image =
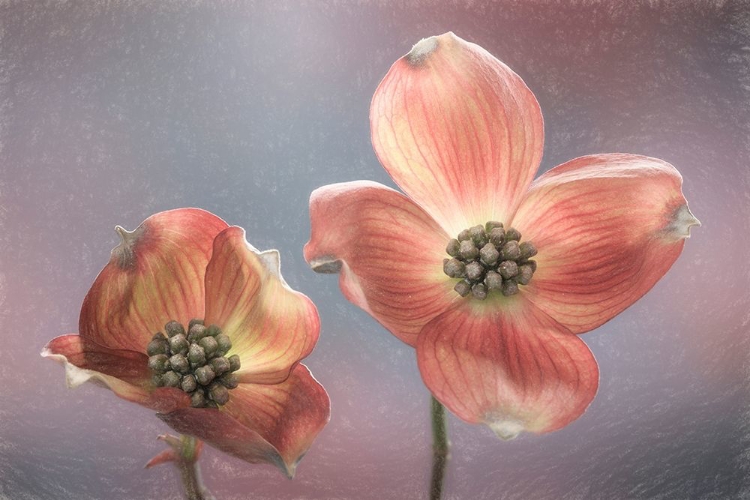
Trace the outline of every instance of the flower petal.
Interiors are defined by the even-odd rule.
[[[682,178],[673,166],[660,160],[636,155],[612,154],[582,157],[552,169],[535,181],[513,221],[513,226],[522,233],[524,240],[532,241],[538,249],[537,270],[525,291],[535,304],[575,333],[586,332],[604,323],[629,306],[648,291],[668,270],[681,252],[690,227],[699,223],[690,213],[681,190]]]
[[[88,381],[110,389],[119,397],[157,411],[171,411],[180,407],[189,406],[190,401],[186,394],[175,388],[160,388],[155,390],[151,382],[151,373],[147,366],[148,360],[147,355],[127,350],[113,350],[95,344],[78,335],[65,335],[54,338],[46,345],[41,354],[63,364],[66,372],[66,383],[69,388],[75,388]]]
[[[513,213],[538,169],[543,150],[543,121],[537,101],[520,77],[481,47],[465,41],[451,33],[420,40],[409,53],[394,64],[377,89],[372,101],[370,115],[373,146],[383,166],[404,192],[421,206],[453,236],[465,228],[492,220],[506,221]]]
[[[204,279],[205,269],[210,257],[215,236],[228,225],[210,212],[192,208],[184,208],[157,213],[148,218],[131,233],[118,226],[117,230],[123,240],[112,252],[110,261],[99,274],[83,302],[79,323],[80,335],[93,342],[114,349],[127,349],[143,352],[154,333],[161,330],[168,321],[176,320],[186,324],[190,319],[204,316]]]
[[[241,384],[230,392],[229,402],[220,410],[188,408],[157,416],[178,432],[192,435],[225,452],[251,463],[270,463],[277,466],[290,478],[294,476],[297,465],[316,437],[330,419],[330,402],[327,394],[302,364],[296,366],[289,378],[282,383],[269,385],[255,384]]]
[[[414,346],[418,333],[425,324],[442,311],[458,296],[452,289],[454,284],[443,272],[443,258],[447,256],[445,248],[449,238],[433,219],[409,199],[394,190],[373,182],[359,181],[325,186],[314,191],[310,198],[311,238],[304,248],[305,260],[318,272],[341,272],[340,285],[345,297],[369,313],[402,341]]]
[[[206,272],[206,324],[216,324],[231,338],[233,346],[229,354],[239,354],[242,364],[241,369],[237,373],[243,382],[258,383],[279,383],[287,378],[294,364],[310,353],[318,339],[320,325],[316,307],[306,296],[291,289],[280,275],[278,251],[274,250],[259,252],[245,240],[245,231],[239,227],[228,227],[215,238],[213,255]]]
[[[511,439],[524,430],[536,433],[545,433],[564,427],[583,413],[595,395],[598,384],[598,367],[593,355],[579,337],[569,332],[520,296],[508,299],[494,298],[495,303],[476,305],[464,300],[425,326],[417,345],[418,364],[424,381],[435,397],[460,418],[472,423],[485,423],[502,439]]]

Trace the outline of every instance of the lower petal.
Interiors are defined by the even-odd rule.
[[[314,270],[325,273],[341,272],[340,285],[345,297],[368,312],[397,337],[413,346],[421,327],[446,308],[458,296],[452,289],[455,283],[443,273],[443,258],[448,256],[445,251],[449,238],[434,220],[412,201],[394,190],[373,182],[359,181],[325,186],[315,190],[310,198],[311,237],[304,250],[305,258]]]
[[[304,365],[297,365],[288,379],[280,384],[265,385],[257,384],[241,384],[230,392],[229,402],[220,410],[210,409],[185,408],[158,416],[179,433],[192,435],[225,452],[251,463],[269,463],[278,467],[290,478],[294,476],[297,466],[317,435],[330,419],[330,401],[324,389],[313,377]]]
[[[78,335],[65,335],[54,338],[46,345],[41,354],[61,363],[65,367],[66,383],[69,388],[75,388],[88,381],[110,389],[119,397],[157,411],[171,411],[177,408],[189,405],[189,399],[184,392],[173,388],[161,388],[155,389],[151,383],[151,373],[147,366],[148,360],[147,355],[125,350],[117,350],[105,348],[84,339]]]
[[[674,167],[658,159],[626,154],[613,154],[581,157],[548,171],[534,182],[513,221],[513,226],[538,247],[537,270],[525,290],[530,300],[576,334],[586,332],[604,323],[632,304],[649,290],[668,270],[680,254],[691,226],[699,224],[690,212],[681,190],[682,178]]]
[[[419,368],[426,385],[439,401],[459,417],[470,423],[485,423],[502,439],[511,439],[523,431],[543,433],[562,428],[580,416],[595,396],[598,384],[598,366],[588,347],[578,337],[559,325],[521,296],[498,299],[477,306],[467,301],[458,304],[426,325],[419,337],[417,351]]]

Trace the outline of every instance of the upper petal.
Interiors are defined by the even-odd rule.
[[[228,227],[215,238],[213,255],[206,271],[206,325],[216,324],[230,337],[233,346],[229,354],[238,354],[241,359],[241,369],[237,373],[243,381],[257,383],[278,383],[287,378],[294,364],[311,352],[318,338],[320,325],[317,310],[312,302],[304,295],[291,289],[283,279],[280,273],[278,252],[274,250],[259,252],[246,241],[244,229],[237,227]]]
[[[690,227],[699,223],[690,213],[681,190],[682,178],[672,165],[657,159],[633,155],[612,154],[581,157],[550,170],[535,181],[512,223],[528,241],[532,241],[538,249],[537,270],[525,291],[536,305],[576,333],[588,331],[604,323],[629,306],[649,290],[668,270],[681,252]]]
[[[179,432],[192,435],[225,452],[252,463],[270,463],[277,466],[289,477],[293,477],[298,463],[330,418],[330,403],[327,393],[302,364],[296,366],[289,378],[280,384],[241,384],[230,392],[229,402],[220,410],[188,408],[157,416]]]
[[[541,160],[543,145],[543,122],[537,100],[517,74],[478,45],[466,42],[452,33],[420,40],[409,53],[394,64],[377,89],[372,101],[370,115],[373,146],[381,163],[399,186],[454,236],[463,229],[492,220],[506,221],[513,213],[534,176]]]
[[[459,417],[471,423],[485,423],[501,438],[510,440],[524,430],[536,433],[549,432],[563,427],[581,415],[594,397],[598,386],[598,368],[592,354],[580,338],[559,325],[521,296],[487,299],[487,303],[477,305],[464,300],[425,326],[417,343],[418,363],[424,382],[437,399]]]
[[[317,272],[341,272],[340,285],[345,297],[368,312],[401,340],[413,345],[421,328],[436,315],[443,311],[458,296],[452,289],[453,283],[442,271],[448,237],[432,218],[413,202],[398,192],[374,182],[359,181],[325,186],[315,190],[310,198],[311,237],[304,250],[305,259]]]
[[[117,350],[105,348],[85,339],[78,335],[65,335],[54,338],[44,348],[41,355],[62,363],[65,367],[67,387],[74,388],[88,381],[111,389],[115,394],[124,399],[158,411],[170,411],[179,407],[188,406],[190,402],[186,394],[175,388],[154,388],[151,382],[151,373],[147,366],[148,360],[146,354],[125,350]]]
[[[210,258],[214,237],[228,225],[214,214],[198,209],[187,208],[167,211],[150,216],[131,233],[118,226],[117,230],[123,240],[112,252],[111,259],[98,276],[84,300],[79,321],[80,335],[100,345],[116,349],[127,349],[143,352],[154,333],[161,330],[168,321],[177,320],[186,325],[190,319],[204,316],[204,278],[206,266]]]

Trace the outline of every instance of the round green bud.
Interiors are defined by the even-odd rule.
[[[528,259],[536,255],[538,251],[533,243],[527,241],[527,242],[520,243],[519,247],[520,249],[522,259]]]
[[[503,280],[502,293],[505,296],[510,296],[518,293],[518,286],[516,282],[512,279],[508,280]]]
[[[194,372],[195,377],[198,383],[205,386],[211,383],[215,377],[215,374],[212,369],[209,365],[205,365],[196,369]]]
[[[500,251],[502,260],[515,260],[520,258],[521,254],[520,248],[518,242],[514,240],[510,240],[505,243],[502,248],[501,253]]]
[[[164,354],[158,354],[149,357],[148,365],[151,370],[158,373],[163,373],[169,370],[169,358]]]
[[[217,325],[213,324],[207,328],[206,335],[214,337],[218,336],[217,335],[222,333],[220,328]]]
[[[533,275],[533,271],[531,266],[525,264],[518,267],[518,274],[515,279],[519,284],[523,285],[527,285],[530,281]]]
[[[174,336],[169,339],[169,343],[172,354],[186,354],[188,351],[189,343],[184,334],[179,334]]]
[[[465,264],[457,259],[453,258],[451,259],[445,259],[444,262],[443,269],[445,274],[452,278],[460,278],[465,276]]]
[[[454,289],[460,296],[464,297],[468,295],[471,291],[471,285],[464,280],[457,282],[455,286],[454,285]]]
[[[505,241],[505,230],[501,225],[500,227],[496,227],[492,229],[489,233],[489,241],[497,248],[501,248]]]
[[[466,265],[466,278],[471,281],[477,281],[482,279],[484,275],[485,270],[483,266],[477,261],[473,261]]]
[[[474,244],[472,240],[467,240],[461,241],[459,255],[465,260],[470,261],[474,259],[479,255],[479,251]]]
[[[206,361],[205,351],[200,345],[196,344],[191,344],[188,351],[187,358],[190,363],[192,367],[200,366],[204,365]]]
[[[233,373],[229,372],[224,374],[219,378],[219,382],[223,385],[229,389],[233,389],[237,387],[239,383],[239,379],[237,375]]]
[[[446,251],[450,256],[455,257],[459,255],[460,246],[460,242],[456,239],[455,238],[450,240],[448,244],[447,243]]]
[[[515,241],[519,241],[522,237],[520,232],[517,230],[513,228],[508,228],[505,233],[505,237],[506,241],[514,240]]]
[[[239,355],[235,354],[228,358],[228,360],[230,364],[230,371],[234,372],[235,371],[239,370],[241,366],[241,361]]]
[[[206,335],[206,327],[201,324],[194,324],[189,330],[187,338],[189,342],[197,342]]]
[[[190,367],[188,360],[184,354],[175,354],[169,358],[169,362],[172,369],[173,370],[179,373],[184,374],[189,373]]]
[[[500,255],[495,246],[491,243],[487,243],[480,249],[480,258],[483,263],[488,266],[492,266],[496,264]]]
[[[213,370],[217,377],[227,372],[230,371],[230,364],[228,359],[222,356],[221,357],[217,357],[211,360],[209,364]]]
[[[222,356],[224,355],[231,349],[232,345],[230,338],[225,334],[220,334],[215,337],[218,346],[217,355]]]
[[[205,337],[199,340],[199,344],[203,349],[207,358],[209,358],[216,352],[219,347],[217,341],[214,337]]]
[[[503,228],[503,223],[495,221],[488,221],[485,225],[485,232],[489,235],[494,228]]]
[[[229,398],[229,392],[227,388],[218,382],[214,382],[208,387],[208,392],[210,399],[220,405],[226,404]]]
[[[200,408],[205,407],[206,403],[206,399],[204,394],[202,390],[197,390],[191,394],[191,406],[196,408]]]
[[[196,390],[198,385],[195,376],[191,374],[182,377],[180,386],[183,391],[187,393],[190,393]]]
[[[487,236],[482,225],[478,225],[470,228],[469,230],[472,240],[477,248],[483,247],[488,241]]]
[[[150,341],[147,347],[147,354],[150,356],[154,356],[158,354],[167,354],[169,350],[169,346],[168,341],[159,339],[155,339]]]
[[[487,290],[486,286],[482,283],[477,283],[473,285],[471,290],[474,297],[480,300],[484,300],[487,296]]]
[[[152,377],[152,384],[156,387],[161,387],[163,386],[162,375],[160,374],[155,373]]]
[[[498,272],[503,278],[508,279],[515,277],[518,273],[518,266],[516,262],[512,260],[507,260],[502,262],[498,267]]]
[[[162,377],[164,387],[178,387],[181,381],[181,376],[177,373],[173,371],[167,371]]]
[[[203,319],[194,318],[189,321],[188,330],[189,331],[195,324],[199,324],[203,325],[204,323]]]
[[[169,322],[165,325],[165,330],[167,333],[167,337],[171,338],[177,335],[184,335],[185,333],[184,327],[178,322],[173,320]]]
[[[471,239],[471,235],[468,229],[465,229],[460,232],[457,238],[459,242],[462,242]]]
[[[484,282],[488,290],[501,290],[503,280],[501,275],[494,271],[488,271],[485,276]]]

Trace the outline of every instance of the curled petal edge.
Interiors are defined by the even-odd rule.
[[[49,342],[40,353],[42,357],[49,358],[63,365],[65,372],[66,386],[71,389],[77,388],[87,382],[109,389],[121,398],[159,412],[169,412],[182,407],[189,406],[189,399],[185,393],[177,389],[171,388],[158,388],[151,390],[128,382],[116,377],[94,370],[80,367],[69,361],[66,355],[55,351],[55,341],[70,336],[61,336]],[[102,351],[112,351],[101,347]],[[146,362],[144,355],[144,367]],[[72,337],[79,337],[77,334]]]
[[[274,408],[246,406],[247,413],[233,415],[230,403],[220,410],[192,408],[183,408],[167,413],[158,413],[158,417],[178,432],[191,435],[226,453],[251,463],[266,463],[276,466],[289,480],[295,476],[298,465],[317,435],[330,420],[330,401],[326,392],[303,364],[297,364],[289,379],[281,384],[242,384],[237,388],[253,386],[257,389],[273,391],[276,386],[289,386],[300,383],[290,389],[301,388],[301,392],[296,392],[288,401],[274,401]],[[268,404],[268,400],[259,400],[255,404]]]
[[[307,296],[292,289],[282,277],[280,269],[280,256],[277,250],[260,251],[247,242],[245,230],[234,225],[221,232],[215,239],[212,257],[206,272],[206,322],[219,324],[232,339],[233,345],[230,353],[239,355],[243,365],[237,374],[244,383],[275,384],[286,380],[297,363],[311,353],[318,339],[320,326],[317,308]]]

